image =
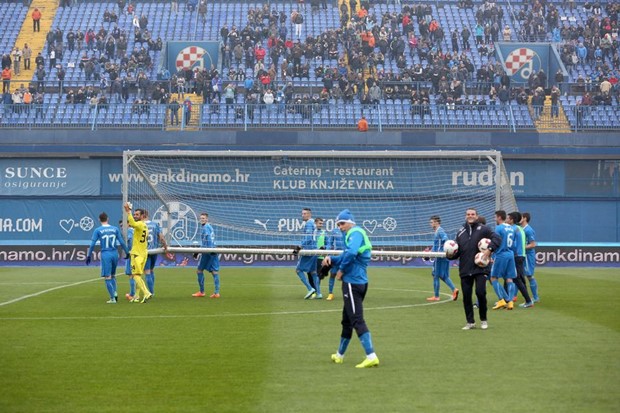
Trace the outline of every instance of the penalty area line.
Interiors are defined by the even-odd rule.
[[[0,302],[0,307],[15,303],[26,299],[36,297],[40,295],[60,289],[71,287],[91,282],[99,280],[101,278],[94,278],[96,279],[91,279],[74,283],[62,285],[44,290],[34,293],[26,295],[4,302]]]

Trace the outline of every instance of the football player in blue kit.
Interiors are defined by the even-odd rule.
[[[90,244],[85,261],[86,265],[90,264],[93,251],[95,244],[99,241],[101,249],[101,277],[104,278],[106,287],[110,297],[109,304],[115,304],[117,301],[117,286],[115,274],[118,262],[118,244],[122,247],[126,255],[129,256],[129,249],[123,239],[118,227],[110,225],[108,216],[104,211],[98,216],[101,226],[95,229]]]

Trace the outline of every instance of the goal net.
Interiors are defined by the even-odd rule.
[[[123,199],[149,211],[151,219],[159,223],[173,251],[199,252],[208,250],[200,248],[200,213],[207,212],[216,236],[217,252],[242,252],[289,253],[302,240],[304,224],[301,215],[303,208],[311,208],[313,218],[324,218],[324,230],[338,236],[334,219],[341,210],[349,208],[357,224],[365,229],[373,243],[373,254],[413,256],[430,256],[422,250],[432,244],[433,234],[428,221],[432,215],[439,215],[449,238],[453,238],[457,230],[464,222],[465,210],[471,207],[490,220],[497,209],[516,211],[517,207],[500,151],[368,151],[136,151],[125,151],[123,166]],[[301,254],[324,254],[324,251],[305,251]]]

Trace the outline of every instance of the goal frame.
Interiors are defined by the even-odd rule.
[[[391,150],[351,151],[325,150],[317,151],[259,150],[255,151],[243,150],[204,151],[194,150],[124,150],[123,155],[123,171],[122,198],[123,204],[127,202],[129,197],[129,165],[136,156],[147,157],[192,157],[207,158],[238,157],[242,158],[255,157],[286,158],[339,158],[392,159],[467,158],[471,159],[484,158],[490,162],[495,168],[495,210],[501,209],[502,168],[496,167],[502,164],[503,160],[501,152],[496,150],[475,150],[469,151],[463,150],[411,151]],[[291,254],[294,250],[287,248],[228,248],[176,247],[170,246],[167,250],[171,252],[186,253],[253,253],[276,254]],[[446,256],[444,252],[379,250],[373,248],[372,254],[378,256],[392,256],[422,258],[440,258]],[[337,255],[343,252],[335,250],[301,250],[298,255]],[[163,253],[163,248],[149,250],[150,254]],[[153,185],[146,179],[146,183],[158,194]],[[127,221],[127,214],[123,209],[123,222]],[[166,202],[157,194],[163,205],[167,207]],[[122,230],[126,238],[126,225]]]

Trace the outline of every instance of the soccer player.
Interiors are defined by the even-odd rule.
[[[462,228],[458,231],[455,237],[455,241],[459,246],[458,251],[453,255],[446,258],[452,259],[459,259],[459,272],[461,283],[461,288],[466,319],[466,325],[461,329],[466,330],[475,329],[474,308],[472,300],[472,294],[475,283],[475,292],[478,302],[479,315],[482,329],[488,329],[487,314],[486,281],[489,271],[488,267],[480,267],[475,264],[475,257],[478,252],[478,244],[481,239],[485,238],[494,239],[496,244],[500,242],[497,235],[487,226],[479,222],[479,217],[475,208],[468,208],[466,211],[466,221]]]
[[[129,250],[122,237],[119,228],[113,226],[108,223],[108,216],[104,211],[98,216],[101,226],[95,229],[90,244],[85,261],[86,265],[90,264],[93,251],[95,244],[99,241],[101,249],[101,277],[103,277],[110,297],[108,304],[115,304],[117,301],[117,285],[115,275],[119,257],[117,247],[119,243],[128,256]]]
[[[127,256],[125,262],[125,273],[129,278],[129,283],[130,289],[129,293],[126,293],[125,296],[130,302],[134,300],[136,296],[135,280],[131,276],[131,261],[130,256]],[[131,249],[133,244],[133,237],[134,229],[130,227],[127,230],[127,243],[128,249]],[[119,221],[119,228],[123,229],[122,228],[122,220]]]
[[[450,278],[449,272],[450,268],[449,260],[445,258],[435,258],[432,271],[434,292],[434,296],[427,298],[427,301],[439,301],[440,281],[441,280],[445,282],[452,292],[452,300],[456,301],[458,297],[459,291],[454,285]],[[447,235],[441,226],[441,218],[437,215],[430,216],[430,226],[435,232],[434,234],[433,245],[431,249],[432,252],[443,252],[443,245],[448,239]]]
[[[210,298],[220,298],[219,260],[217,253],[202,253],[197,269],[197,278],[199,287],[199,291],[193,294],[194,297],[205,297],[204,276],[204,269],[212,274],[214,284],[214,293],[210,295]],[[201,247],[208,248],[213,248],[216,246],[215,241],[215,236],[214,231],[211,225],[208,221],[208,214],[204,211],[200,216],[200,223],[202,227],[201,234]],[[194,258],[198,259],[198,254],[194,253]]]
[[[148,211],[145,210],[145,220],[148,230],[147,249],[157,249],[160,245],[164,248],[164,252],[167,252],[167,244],[162,232],[159,224],[149,219]],[[154,297],[154,290],[155,278],[154,269],[156,265],[158,254],[148,254],[145,266],[145,275],[147,288]]]
[[[338,256],[327,256],[323,261],[323,265],[337,268],[336,279],[342,280],[343,301],[342,328],[339,348],[337,352],[331,355],[331,360],[335,363],[339,364],[343,363],[346,350],[355,330],[366,354],[366,358],[360,363],[355,368],[365,368],[379,366],[379,360],[374,350],[370,332],[363,317],[363,302],[368,289],[367,267],[371,258],[372,246],[366,232],[355,224],[354,218],[349,210],[345,209],[337,215],[336,223],[344,235],[344,252]]]
[[[131,204],[127,202],[123,205],[128,217],[128,225],[134,229],[134,236],[132,246],[130,253],[131,265],[131,273],[130,277],[134,279],[138,291],[142,292],[143,296],[141,302],[135,295],[132,302],[138,302],[145,303],[150,299],[152,295],[148,290],[142,278],[147,258],[147,247],[148,229],[144,221],[145,217],[144,209],[136,209],[132,216]]]
[[[532,294],[533,302],[539,302],[539,298],[537,282],[534,276],[536,261],[536,256],[535,248],[537,245],[534,229],[529,225],[531,218],[530,212],[524,212],[522,215],[521,225],[524,231],[526,239],[526,248],[525,275],[529,282]]]
[[[518,290],[525,299],[525,303],[520,304],[520,308],[528,308],[534,305],[529,295],[526,284],[524,272],[525,252],[525,233],[519,224],[522,218],[521,213],[515,211],[508,214],[506,222],[510,225],[512,225],[515,231],[515,243],[516,247],[515,258],[516,273],[517,275],[514,281]]]
[[[336,226],[331,232],[327,240],[327,244],[326,248],[329,250],[344,250],[344,239],[342,231]],[[334,288],[337,269],[333,267],[330,272],[329,285],[329,293],[327,299],[329,301],[333,300],[334,298],[333,290]]]
[[[516,249],[515,242],[515,231],[513,227],[506,223],[506,212],[502,210],[495,211],[496,225],[495,233],[501,238],[499,246],[493,238],[489,247],[484,253],[488,257],[493,252],[494,261],[491,270],[491,283],[497,295],[499,300],[492,309],[495,310],[502,308],[506,308],[511,311],[514,307],[513,298],[516,292],[516,287],[513,281],[516,277],[516,270],[514,257]],[[506,282],[506,288],[499,284],[498,278],[502,277]]]
[[[317,249],[326,249],[326,232],[323,228],[324,222],[323,218],[318,217],[314,219],[316,228],[315,231],[315,236]],[[324,256],[318,256],[316,262],[316,269],[319,281],[319,286],[317,287],[314,282],[314,278],[308,273],[308,281],[311,286],[320,293],[320,284],[321,280],[320,273],[322,260],[324,259]]]
[[[296,274],[307,289],[307,292],[303,299],[321,299],[322,295],[307,281],[305,273],[307,273],[313,278],[315,286],[319,286],[319,278],[317,272],[317,256],[299,256],[296,268]],[[304,234],[300,246],[297,246],[294,250],[294,255],[302,249],[316,249],[315,224],[312,218],[312,212],[310,208],[302,208],[302,219],[305,224],[303,230]]]

